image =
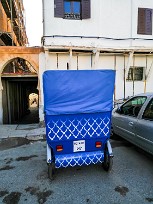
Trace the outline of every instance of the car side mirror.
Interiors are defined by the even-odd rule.
[[[121,114],[122,110],[121,112],[121,107],[118,107],[116,110],[117,113]]]

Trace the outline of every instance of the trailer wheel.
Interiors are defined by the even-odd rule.
[[[109,155],[108,149],[106,147],[104,154],[104,162],[102,164],[104,170],[107,171],[107,172],[112,170],[113,162],[113,157]]]
[[[53,179],[53,175],[55,172],[55,166],[53,162],[49,164],[48,165],[48,178],[52,180]]]

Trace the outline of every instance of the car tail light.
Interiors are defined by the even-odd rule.
[[[98,148],[102,147],[102,142],[98,141],[95,143],[96,148]]]
[[[56,151],[61,152],[59,151],[63,151],[63,146],[61,145],[57,145],[56,147]]]

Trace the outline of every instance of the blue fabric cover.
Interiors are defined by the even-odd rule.
[[[44,101],[44,110],[46,115],[55,115],[68,114],[89,113],[104,112],[111,111],[112,109],[113,96],[115,79],[115,70],[77,70],[53,71],[49,70],[44,72],[43,77]]]

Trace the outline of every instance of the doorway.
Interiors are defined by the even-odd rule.
[[[17,58],[8,63],[8,64],[4,69],[2,73],[2,81],[3,89],[2,96],[3,118],[3,124],[25,124],[38,123],[39,121],[39,93],[37,88],[38,82],[38,78],[36,70],[26,61],[23,59]],[[35,94],[37,96],[35,100],[37,105],[36,106],[32,108],[29,102],[29,97],[31,94]]]

